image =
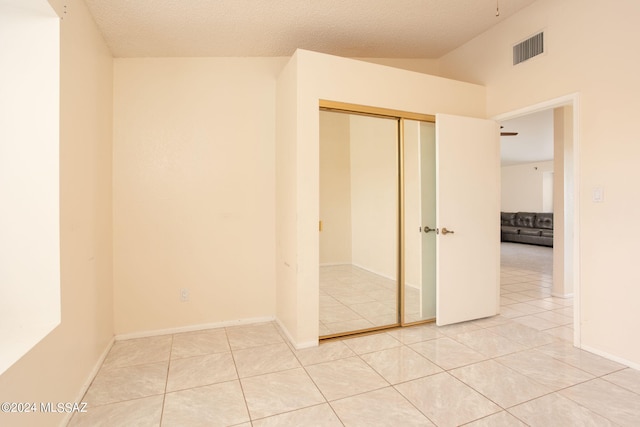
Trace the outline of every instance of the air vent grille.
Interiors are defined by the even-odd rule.
[[[534,57],[543,53],[544,51],[544,34],[545,33],[541,32],[513,46],[513,65],[516,65]]]

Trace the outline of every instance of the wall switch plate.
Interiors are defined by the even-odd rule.
[[[180,300],[181,302],[185,302],[189,300],[189,290],[185,288],[182,288],[180,291]]]

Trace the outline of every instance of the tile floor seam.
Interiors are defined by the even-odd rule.
[[[262,417],[249,420],[252,425],[256,421],[260,421],[279,416],[286,414],[294,413],[301,410],[308,409],[325,405],[328,405],[339,420],[339,417],[330,405],[330,402],[325,401],[325,402],[315,404],[295,409],[288,410],[274,415],[269,415]],[[245,423],[240,423],[238,425],[242,425]]]
[[[554,393],[556,391],[551,391],[524,401],[509,406],[505,406],[499,403],[487,396],[482,392],[470,384],[466,383],[465,381],[454,376],[457,379],[462,382],[469,387],[473,389],[478,393],[482,395],[487,399],[491,401],[505,411],[508,411],[508,409],[540,398],[547,395]],[[548,387],[521,373],[505,365],[494,359],[489,359],[512,371],[516,374],[524,376],[538,384],[543,387],[548,388]]]
[[[471,347],[460,341],[455,339],[455,335],[449,337],[458,343],[477,353],[478,353],[487,358],[487,359],[484,360],[490,360],[494,358],[500,356],[492,356],[484,353]],[[471,363],[471,364],[478,363],[480,362],[473,362],[475,363]],[[455,334],[458,335],[462,335],[460,334]],[[452,368],[452,369],[456,369],[457,367],[456,368]],[[509,338],[503,337],[507,339]],[[508,353],[506,354],[510,354],[512,353]],[[458,366],[461,367],[463,366]]]
[[[327,399],[327,403],[331,404],[333,402],[337,402],[341,400],[346,399],[353,398],[353,397],[365,395],[372,392],[389,388],[394,386],[390,384],[388,384],[384,386],[378,387],[364,391],[357,392],[353,394],[346,396],[340,397],[330,400]]]
[[[228,334],[225,326],[225,334],[233,363],[234,369],[236,374],[236,378],[237,379],[233,380],[238,382],[244,403],[244,407],[246,411],[247,415],[249,419],[249,423],[252,424],[251,419],[251,414],[249,410],[247,399],[243,384],[239,376],[235,358],[234,354]]]
[[[327,397],[320,387],[318,385],[316,381],[313,377],[307,370],[305,366],[303,366],[305,373],[310,380],[322,396],[325,402],[326,403],[330,403]]]
[[[619,372],[630,368],[626,367],[628,368],[622,368],[622,369],[604,374],[596,378],[600,379],[614,386],[620,387],[621,388],[636,395],[640,398],[640,393],[639,393],[624,386],[611,381],[605,377],[617,372]]]
[[[509,410],[523,404],[527,403],[528,402],[524,402],[522,403],[514,406],[508,409],[505,409],[506,412],[521,422],[525,425],[529,427],[531,427],[531,424],[528,423]],[[533,400],[529,400],[528,403],[534,400],[536,399],[531,399]],[[539,396],[541,397],[535,398],[538,399],[543,396]]]
[[[593,409],[586,406],[580,402],[573,399],[569,396],[563,395],[558,392],[561,396],[571,401],[575,404],[585,409],[590,412],[592,412],[604,418],[612,424],[612,426],[619,426],[619,424],[610,419],[608,415],[600,413],[601,412],[596,411]],[[572,387],[567,387],[570,388]]]
[[[542,354],[546,355],[563,364],[592,376],[593,378],[583,381],[584,382],[590,381],[597,378],[601,378],[612,373],[617,371],[627,369],[623,368],[612,372],[604,373],[606,374],[597,375],[582,368],[578,366],[573,365],[555,356],[544,353],[539,350],[540,347],[545,347],[544,346],[537,347],[535,350]]]
[[[577,382],[577,383],[555,389],[555,388],[548,385],[544,384],[538,380],[531,376],[523,373],[505,364],[498,360],[494,361],[514,372],[524,376],[538,384],[546,388],[552,389],[552,391],[543,395],[529,400],[534,400],[543,396],[557,392],[561,390],[567,389],[579,384],[593,380],[596,377],[587,379],[586,380]],[[524,403],[526,402],[521,402]],[[518,405],[513,405],[516,406]]]
[[[172,334],[171,343],[169,353],[169,362],[167,366],[167,374],[165,382],[165,389],[163,394],[160,414],[159,427],[161,427],[163,423],[165,404],[166,402],[167,390],[172,359],[173,346],[175,335],[176,334]]]
[[[346,425],[335,409],[333,405],[331,405],[331,403],[327,401],[326,403],[329,407],[340,423],[344,426]]]
[[[452,377],[459,382],[468,387],[480,395],[494,404],[498,407],[503,411],[507,409],[503,407],[503,406],[479,390],[478,390],[470,384],[469,384],[452,374],[452,373],[448,372],[451,377]],[[498,411],[491,414],[488,414],[488,416],[493,415],[500,412],[501,411]],[[472,420],[475,421],[477,420]]]
[[[413,407],[435,426],[438,427],[437,423],[426,414],[419,408],[399,390],[393,385],[392,386],[397,393],[398,393]],[[409,381],[413,381],[415,380],[411,380]]]

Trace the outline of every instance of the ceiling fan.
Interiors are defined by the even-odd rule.
[[[514,136],[518,135],[518,132],[502,132],[501,130],[500,135],[501,136]],[[501,129],[505,128],[503,127],[505,126],[500,126]]]

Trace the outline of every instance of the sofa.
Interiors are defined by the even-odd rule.
[[[501,241],[506,242],[512,242],[532,244],[553,247],[553,213],[510,212],[501,212]]]

